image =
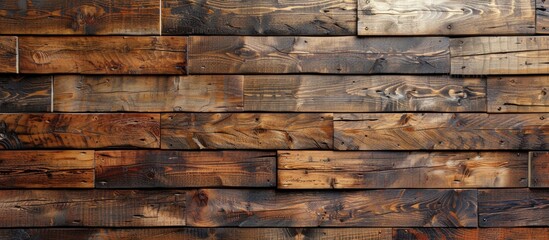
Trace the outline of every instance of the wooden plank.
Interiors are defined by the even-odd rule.
[[[356,227],[388,227],[396,224],[405,227],[477,227],[476,201],[477,195],[476,190],[379,190],[338,192],[316,191],[239,190],[235,189],[201,189],[187,193],[187,225],[203,227],[233,226],[244,227],[314,227],[323,226]]]
[[[17,56],[17,37],[11,36],[0,36],[0,73],[18,73]]]
[[[234,36],[191,36],[189,44],[189,72],[193,74],[224,73],[232,74],[241,73],[271,73],[275,74],[286,73],[365,74],[387,73],[398,74],[422,74],[449,73],[449,58],[448,39],[439,37],[413,38],[359,38],[351,36],[322,38],[316,37],[258,37],[248,36],[244,37]]]
[[[0,194],[0,226],[5,227],[69,227],[83,226],[98,227],[131,227],[158,226],[185,226],[185,192],[173,190],[152,191],[136,190],[2,190]]]
[[[479,229],[475,228],[393,228],[393,239],[402,240],[416,240],[439,239],[464,240],[489,239],[495,239],[493,238],[479,238],[478,235]]]
[[[158,187],[167,188],[190,187],[269,187],[276,186],[276,153],[272,152],[217,151],[198,152],[180,151],[157,151],[144,150],[140,151],[96,151],[95,180],[97,188],[147,188]]]
[[[19,37],[20,63],[20,72],[37,74],[52,73],[108,74],[186,74],[186,37],[161,37],[157,36],[145,37],[124,37],[120,36],[98,37],[29,37]]]
[[[356,35],[356,0],[329,0],[325,1],[317,0],[287,1],[266,0],[246,1],[198,0],[194,1],[188,0],[163,0],[162,5],[162,34],[174,35]]]
[[[549,73],[549,37],[541,36],[509,37],[482,37],[456,38],[450,40],[451,62],[451,74],[474,75],[497,75],[520,74],[545,74]]]
[[[215,114],[205,113],[175,113],[161,115],[162,126],[161,127],[162,141],[161,145],[162,149],[331,149],[333,145],[333,138],[332,114],[294,114],[274,113],[270,114],[236,113],[219,113]]]
[[[94,156],[93,151],[0,151],[0,188],[94,188]]]
[[[0,2],[0,24],[0,34],[33,34],[42,35],[46,34],[107,35],[111,34],[147,35],[159,34],[160,30],[159,23],[160,13],[158,0],[73,0],[69,1],[63,0],[35,0],[31,1],[4,1]]]
[[[308,151],[278,151],[278,188],[287,189],[319,189],[372,188],[376,189],[387,188],[466,188],[527,187],[528,171],[528,155],[520,152],[381,152],[374,152]]]
[[[488,112],[549,112],[549,97],[547,95],[549,84],[549,76],[512,76],[510,77],[492,77],[488,78],[488,85],[487,89],[488,97]]]
[[[452,112],[486,112],[486,83],[484,79],[476,78],[455,79],[448,76],[402,76],[396,75],[350,76],[286,75],[280,75],[264,76],[244,76],[244,111],[267,111],[274,112],[278,111],[307,112],[374,112],[425,111]]]
[[[549,3],[545,0],[536,0],[536,33],[541,34],[548,34],[549,32]]]
[[[530,152],[529,163],[529,188],[549,188],[549,152]]]
[[[51,90],[52,76],[23,76],[19,75],[17,76],[13,75],[11,76],[8,75],[4,76],[0,76],[0,113],[21,112],[47,112],[51,111]]]
[[[549,141],[548,114],[481,114],[457,113],[453,114],[445,113],[406,113],[400,114],[365,113],[361,114],[334,114],[334,147],[338,150],[481,150],[542,150],[547,148]]]
[[[549,235],[549,228],[479,228],[479,239],[494,239],[499,240],[512,239],[535,240],[546,240]]]
[[[413,1],[399,0],[358,0],[358,35],[365,35],[512,35],[535,34],[535,15],[534,4],[532,0],[497,0],[493,1],[475,0],[440,0],[436,1],[430,0],[417,0]]]
[[[479,222],[479,227],[515,227],[538,226],[546,226],[549,221],[549,211],[546,210],[549,206],[549,191],[543,190],[531,190],[524,187],[519,189],[487,189],[479,190],[478,202]]]
[[[0,114],[0,135],[4,137],[0,138],[0,149],[30,149],[53,148],[87,148],[124,147],[158,148],[160,141],[160,114]]]
[[[167,112],[178,111],[211,112],[241,111],[243,103],[242,89],[243,81],[241,76],[137,76],[133,77],[127,76],[95,76],[73,75],[55,76],[54,87],[54,110],[61,112],[104,112],[121,111],[144,112]]]

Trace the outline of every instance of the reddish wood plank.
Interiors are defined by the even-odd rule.
[[[479,228],[479,239],[494,240],[510,240],[514,239],[527,240],[546,240],[549,236],[549,228]]]
[[[44,75],[37,75],[33,76],[29,75],[25,76],[19,75],[9,75],[5,76],[0,76],[0,113],[25,112],[51,112],[51,91],[52,76]]]
[[[9,36],[0,36],[0,73],[18,73],[19,71],[17,61],[17,37]]]
[[[535,189],[521,188],[519,189],[487,189],[479,190],[478,202],[479,222],[480,227],[509,227],[546,226],[549,221],[549,211],[546,210],[549,208],[549,191],[545,189]]]
[[[393,239],[398,240],[424,240],[437,239],[460,240],[474,240],[479,239],[478,235],[479,229],[475,228],[393,228]]]
[[[534,188],[549,188],[549,152],[530,152],[529,165],[529,187]]]

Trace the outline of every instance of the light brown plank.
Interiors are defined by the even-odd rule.
[[[533,240],[546,240],[549,235],[549,228],[479,228],[479,239],[505,240],[510,239]]]
[[[529,188],[549,188],[549,152],[530,152],[529,163]]]
[[[17,75],[5,75],[0,77],[0,113],[23,112],[51,112],[51,90],[52,76],[44,75],[29,76]]]
[[[0,73],[18,73],[17,56],[17,37],[11,36],[0,36]]]
[[[549,208],[549,191],[545,190],[531,190],[523,187],[519,189],[487,189],[479,190],[478,197],[479,227],[509,227],[546,226],[549,221],[549,211],[546,210]]]
[[[422,240],[437,239],[460,240],[475,240],[479,239],[478,237],[479,229],[475,228],[393,228],[393,239],[398,240]]]
[[[549,96],[547,96],[549,89],[549,76],[512,76],[510,77],[492,77],[488,78],[487,88],[488,98],[488,111],[496,113],[503,112],[549,112]]]
[[[545,0],[536,0],[536,33],[541,34],[549,34],[549,3]]]

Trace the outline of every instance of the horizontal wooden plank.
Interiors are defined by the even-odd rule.
[[[0,149],[74,148],[87,148],[124,147],[158,148],[160,143],[160,114],[0,114],[0,136]]]
[[[157,36],[147,37],[125,37],[119,36],[97,37],[27,37],[19,37],[20,65],[20,72],[37,74],[52,73],[108,74],[186,74],[186,37],[161,37]]]
[[[276,153],[272,152],[216,151],[197,152],[181,151],[155,151],[144,150],[140,151],[96,151],[95,180],[97,188],[145,188],[158,187],[167,188],[190,187],[269,187],[276,186]]]
[[[519,37],[503,36],[501,37],[482,37],[456,38],[450,40],[451,62],[451,74],[472,75],[497,75],[520,74],[549,74],[549,37],[541,36],[528,36]]]
[[[2,190],[0,194],[0,226],[5,227],[59,227],[63,226],[120,227],[169,226],[185,226],[185,203],[186,199],[184,191],[168,190],[157,191],[133,190]]]
[[[345,37],[259,37],[247,36],[243,37],[235,36],[191,36],[189,44],[189,72],[193,74],[224,73],[230,74],[243,73],[304,73],[359,74],[391,73],[396,74],[422,74],[449,73],[449,58],[448,39],[439,37],[413,38],[359,38],[351,36]]]
[[[358,0],[358,35],[502,35],[535,34],[535,15],[534,4],[532,0],[498,0],[494,1],[474,0],[463,1],[459,0],[417,0],[413,1],[399,0]]]
[[[541,34],[549,34],[549,3],[545,0],[536,0],[536,33]]]
[[[32,1],[4,1],[0,2],[0,24],[0,34],[77,34],[98,35],[121,34],[141,35],[160,34],[159,23],[160,13],[158,0],[73,0],[69,1],[63,0],[34,0]]]
[[[445,113],[406,113],[400,114],[365,113],[361,114],[334,114],[334,148],[340,150],[445,150],[538,150],[546,149],[549,143],[549,128],[547,128],[548,114],[485,114],[457,113],[453,114]]]
[[[266,76],[257,75],[244,77],[244,111],[285,111],[308,112],[388,112],[409,111],[466,112],[486,112],[486,83],[484,79],[474,78],[455,79],[448,76],[401,76],[397,75],[351,76],[289,75],[278,75]]]
[[[308,151],[278,151],[278,187],[284,189],[375,188],[464,188],[527,187],[528,167],[528,154],[517,152],[374,152]]]
[[[270,114],[236,113],[176,113],[172,114],[162,114],[161,119],[162,123],[161,130],[162,139],[161,148],[166,149],[331,149],[333,145],[333,137],[332,114],[294,114],[274,113]]]
[[[94,156],[93,151],[74,151],[0,151],[0,188],[94,188]]]
[[[492,77],[488,78],[487,86],[488,99],[488,112],[549,112],[549,97],[547,95],[549,84],[549,76],[514,76],[510,77]]]
[[[122,111],[145,112],[166,112],[179,111],[212,112],[241,111],[243,103],[242,88],[243,82],[242,77],[234,76],[109,76],[61,75],[55,77],[54,92],[54,110],[60,112],[103,112]]]
[[[515,227],[538,226],[546,226],[549,221],[549,211],[546,210],[549,208],[549,191],[545,190],[531,190],[524,187],[519,189],[487,189],[479,190],[478,201],[479,223],[480,227]]]
[[[513,239],[536,240],[546,240],[549,235],[549,228],[537,228],[531,227],[533,228],[479,228],[479,239],[498,239],[496,240],[505,239]]]
[[[463,240],[475,240],[479,239],[478,235],[479,229],[475,228],[393,228],[393,239],[398,240],[417,240],[440,239]],[[496,239],[494,238],[480,238],[483,239]]]
[[[0,36],[0,73],[18,73],[19,69],[18,70],[17,57],[17,37],[9,36]]]
[[[23,112],[47,112],[51,111],[51,90],[52,76],[37,75],[35,76],[24,76],[6,75],[4,76],[0,76],[0,113]]]
[[[549,188],[549,152],[530,152],[529,165],[529,188]]]

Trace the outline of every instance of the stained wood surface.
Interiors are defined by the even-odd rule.
[[[549,112],[549,96],[547,96],[549,89],[549,76],[512,76],[510,77],[492,77],[488,78],[488,86],[487,90],[488,96],[488,112]]]
[[[175,35],[356,35],[356,0],[329,0],[325,1],[317,0],[287,1],[266,0],[246,1],[198,0],[194,1],[188,0],[163,0],[162,5],[162,34]]]
[[[476,190],[382,190],[341,192],[297,191],[293,192],[265,190],[201,189],[187,193],[187,225],[192,226],[209,227],[224,226],[257,227],[285,226],[298,227],[336,226],[357,227],[361,226],[374,227],[381,227],[397,225],[411,227],[415,226],[420,227],[477,227],[476,198]]]
[[[368,152],[298,151],[278,151],[278,188],[287,189],[319,189],[372,188],[376,189],[385,188],[464,188],[527,187],[528,171],[528,154],[516,152]]]
[[[161,148],[166,149],[330,149],[333,145],[333,137],[332,114],[322,114],[260,113],[256,114],[250,113],[176,113],[172,114],[162,114],[161,119],[162,123],[161,130],[162,139]]]
[[[549,211],[546,210],[549,208],[549,191],[541,190],[531,190],[524,187],[519,189],[491,189],[479,190],[478,194],[479,227],[515,227],[538,226],[546,226],[549,221]]]
[[[77,148],[84,149],[91,148],[124,147],[158,148],[160,143],[160,114],[0,114],[0,149],[31,149],[54,148]]]
[[[276,152],[230,151],[202,151],[198,152],[178,151],[152,151],[142,150],[140,151],[96,151],[96,175],[95,180],[97,188],[139,188],[160,187],[165,188],[194,187],[271,187],[276,186]]]
[[[243,106],[242,91],[243,79],[239,76],[115,76],[98,76],[64,75],[55,77],[54,92],[54,110],[60,112],[103,112],[122,111],[145,112],[161,112],[184,111],[207,112],[241,111]]]
[[[186,37],[161,37],[157,36],[147,37],[127,37],[117,36],[95,37],[28,37],[19,37],[20,60],[20,72],[37,74],[52,73],[106,74],[186,74]]]
[[[413,1],[399,0],[358,0],[358,35],[502,35],[535,34],[535,15],[534,4],[532,0],[497,0],[493,1],[473,0],[440,0],[436,1],[428,0],[417,0]]]
[[[530,152],[529,165],[529,187],[534,188],[549,188],[549,152]]]
[[[152,35],[160,33],[159,21],[160,13],[158,0],[73,0],[69,1],[61,0],[35,0],[31,1],[0,1],[0,23],[0,34],[59,34],[96,35],[123,34],[142,35]]]
[[[549,73],[549,37],[542,36],[502,37],[482,37],[456,38],[450,40],[451,62],[451,74],[476,75],[497,75],[520,74],[545,74]]]
[[[536,33],[541,34],[549,34],[549,3],[545,0],[536,0]]]
[[[52,76],[26,76],[6,75],[4,76],[0,76],[0,113],[21,112],[47,112],[51,111],[51,90]]]
[[[453,114],[439,113],[368,114],[334,114],[334,147],[338,150],[420,150],[424,149],[443,150],[503,150],[507,149],[520,150],[528,150],[545,149],[549,143],[549,130],[547,123],[549,115],[545,114],[487,114],[457,113]]]
[[[501,240],[514,239],[535,240],[546,240],[549,235],[549,228],[537,228],[531,227],[533,228],[479,228],[479,239],[490,239]]]
[[[440,239],[463,240],[474,240],[479,239],[478,236],[479,229],[473,228],[393,228],[393,239],[398,240],[419,240]]]
[[[321,73],[344,74],[374,74],[379,73],[424,74],[449,73],[449,60],[448,39],[439,37],[415,38],[358,38],[353,36],[345,37],[260,37],[248,36],[244,37],[234,36],[191,36],[189,44],[189,73],[194,74],[221,73]]]
[[[0,151],[0,188],[94,188],[94,156],[93,151]]]
[[[257,75],[253,76],[245,76],[244,93],[244,111],[265,111],[274,112],[279,111],[312,112],[382,112],[415,111],[462,112],[482,112],[486,110],[486,83],[484,79],[472,78],[457,79],[446,76],[341,76],[297,75],[276,75],[264,76]]]
[[[17,56],[17,37],[11,36],[0,36],[0,73],[18,73]]]

